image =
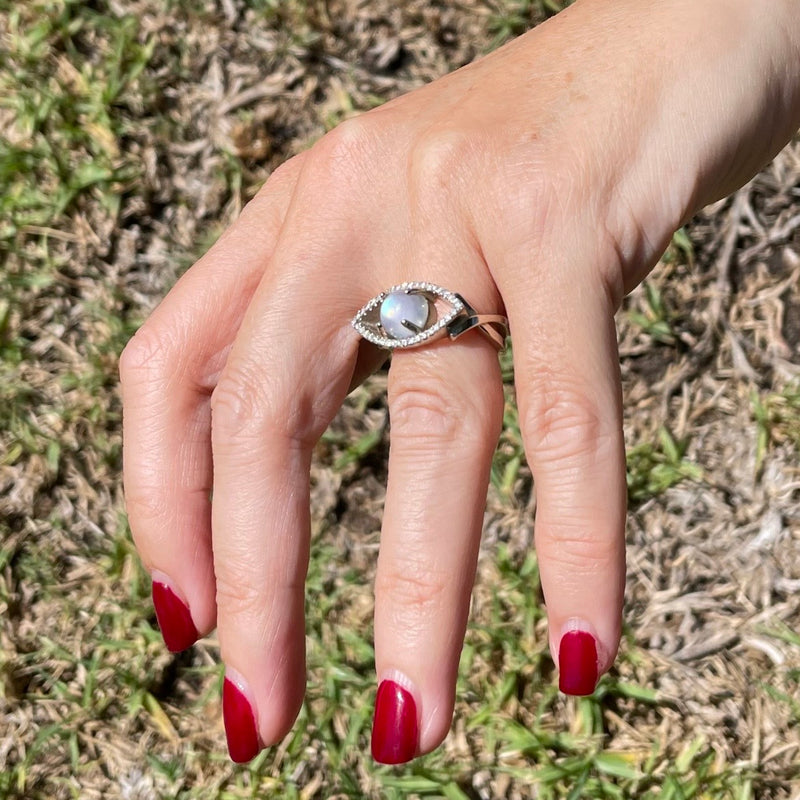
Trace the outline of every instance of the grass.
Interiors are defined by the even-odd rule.
[[[534,25],[561,11],[570,4],[571,0],[498,0],[489,21],[489,32],[492,37],[489,46],[492,49],[523,33]]]
[[[800,383],[792,382],[784,387],[778,392],[769,393],[763,396],[754,392],[751,397],[752,411],[757,426],[756,469],[760,473],[769,449],[783,444],[795,452],[800,452]]]
[[[697,481],[701,480],[703,476],[702,468],[685,457],[689,441],[676,441],[668,430],[663,427],[659,430],[656,442],[640,442],[629,449],[627,453],[627,484],[629,501],[636,503],[660,495],[676,484],[687,479]]]
[[[0,178],[5,188],[0,200],[0,239],[7,247],[20,235],[33,235],[58,225],[88,195],[94,195],[114,213],[122,189],[135,181],[137,166],[120,158],[119,138],[125,133],[124,92],[141,75],[152,53],[153,42],[138,42],[139,23],[133,14],[120,18],[105,11],[97,12],[67,0],[61,3],[35,2],[6,10],[7,41],[11,46],[0,51],[0,106],[13,120],[13,126],[0,145]],[[81,55],[89,48],[98,56],[90,60]]]
[[[535,554],[502,535],[483,558],[459,675],[454,733],[444,747],[404,768],[376,767],[368,756],[374,686],[370,581],[361,567],[347,560],[336,536],[343,528],[336,509],[317,521],[307,587],[308,695],[298,722],[286,740],[245,767],[234,767],[226,757],[220,720],[218,646],[213,636],[178,658],[165,652],[149,601],[149,581],[134,550],[122,508],[120,410],[116,387],[116,358],[156,294],[218,234],[226,205],[253,192],[254,166],[224,143],[210,149],[202,177],[219,185],[219,200],[206,219],[198,211],[191,188],[164,195],[144,168],[144,153],[155,153],[166,184],[178,183],[191,161],[174,162],[168,145],[202,136],[169,103],[198,78],[186,29],[224,29],[217,5],[170,2],[157,9],[171,20],[155,33],[134,10],[120,14],[110,2],[35,0],[29,3],[0,2],[0,267],[5,292],[0,303],[0,787],[2,800],[48,800],[97,796],[202,800],[250,798],[501,797],[743,800],[797,775],[776,771],[763,779],[749,762],[721,751],[720,741],[698,733],[676,736],[675,698],[657,688],[662,668],[628,630],[618,662],[590,699],[567,700],[556,691]],[[634,443],[627,457],[631,504],[661,498],[679,481],[703,479],[701,468],[687,457],[687,441],[676,441],[663,426],[655,441]],[[532,486],[510,385],[503,432],[493,467],[491,513],[522,529]],[[330,429],[317,464],[347,489],[366,477],[386,451],[385,423],[354,432]],[[280,57],[323,46],[325,4],[251,0],[252,24],[274,34],[278,25],[292,28]],[[761,463],[779,446],[800,447],[800,394],[791,386],[753,400]],[[494,46],[561,7],[547,1],[493,3],[486,45]],[[789,667],[764,674],[756,695],[798,722],[798,670]],[[657,342],[672,343],[676,321],[655,287],[637,324]],[[380,387],[353,396],[351,412],[361,418],[380,401]],[[198,225],[181,239],[176,209],[199,215]],[[345,112],[378,102],[350,87]],[[134,261],[120,258],[125,236],[140,236]],[[780,631],[780,644],[794,652],[800,645],[789,629]],[[676,259],[692,256],[686,238],[674,241]],[[163,266],[153,245],[168,249],[177,265]],[[507,384],[512,378],[509,350],[501,363]],[[322,116],[316,134],[338,118]]]
[[[641,441],[629,448],[626,454],[627,465],[626,474],[629,503],[636,504],[661,494],[684,480],[701,481],[704,476],[701,467],[686,457],[689,441],[676,441],[666,427],[661,427],[654,442]],[[513,388],[513,353],[510,344],[501,355],[501,367],[506,388],[506,398],[502,431],[491,469],[490,480],[494,489],[505,502],[513,504],[530,491],[531,477],[526,464],[523,440]],[[643,327],[637,313],[629,312],[629,318],[634,325]],[[646,287],[647,296],[659,296],[657,288]],[[654,341],[664,342],[651,327],[648,331]],[[370,433],[354,446],[366,442],[371,445]]]
[[[627,314],[631,322],[639,328],[654,341],[663,344],[671,345],[675,343],[675,336],[671,326],[670,315],[659,288],[652,282],[647,281],[644,286],[645,292],[645,311],[631,310]]]

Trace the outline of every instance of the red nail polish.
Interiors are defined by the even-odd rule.
[[[592,694],[596,686],[598,677],[597,656],[597,649],[594,637],[586,631],[574,630],[563,635],[559,649],[559,687],[562,692],[569,695],[583,696]]]
[[[398,764],[410,761],[416,754],[418,738],[417,713],[415,702],[410,692],[391,680],[383,680],[379,686],[376,699],[371,745],[372,755],[375,761],[386,764]]]
[[[199,637],[188,608],[184,602],[177,596],[169,586],[155,580],[152,585],[152,597],[159,627],[166,645],[171,652],[176,653],[186,649],[195,643]]]
[[[260,752],[261,748],[257,731],[254,713],[250,703],[241,690],[230,680],[226,676],[223,687],[223,716],[230,758],[237,763],[245,763],[251,760]]]

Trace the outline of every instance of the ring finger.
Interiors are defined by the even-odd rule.
[[[475,331],[453,343],[447,340],[417,350],[397,352],[389,373],[391,440],[387,494],[376,581],[375,639],[378,685],[372,740],[373,757],[381,763],[400,763],[435,748],[445,737],[451,725],[457,669],[464,635],[478,551],[491,459],[500,430],[503,404],[502,385],[496,349],[483,337]],[[485,290],[483,299],[477,287],[470,297],[470,286],[458,286],[481,312],[500,302],[491,290]]]

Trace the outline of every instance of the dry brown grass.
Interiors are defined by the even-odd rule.
[[[617,667],[591,701],[567,701],[555,692],[530,538],[534,499],[510,405],[487,510],[484,541],[452,735],[438,753],[404,771],[376,770],[365,755],[372,701],[371,586],[382,504],[387,442],[382,375],[354,394],[318,450],[313,476],[315,543],[309,579],[309,697],[295,732],[248,770],[228,763],[219,715],[218,650],[213,636],[177,659],[163,649],[123,516],[116,358],[125,339],[183,269],[210,243],[273,168],[340,120],[471,60],[496,37],[537,19],[539,3],[287,2],[113,0],[89,4],[41,0],[27,4],[0,3],[0,252],[4,288],[0,317],[0,798],[32,798],[449,797],[575,797],[800,798],[800,528],[798,454],[800,443],[800,144],[792,145],[735,197],[701,213],[619,315],[631,492],[626,633]],[[87,163],[99,167],[78,187],[70,180]],[[96,89],[121,84],[112,97]]]

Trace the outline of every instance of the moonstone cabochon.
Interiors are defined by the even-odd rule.
[[[426,329],[431,319],[433,304],[425,294],[410,292],[389,292],[378,308],[381,326],[388,337],[396,339],[402,339],[409,338]]]
[[[433,337],[465,311],[464,303],[455,293],[431,283],[418,281],[411,281],[394,286],[371,299],[365,306],[360,309],[352,321],[353,327],[363,338],[379,347],[386,349],[407,348],[422,344]],[[379,307],[387,296],[398,292],[404,292],[424,294],[440,299],[450,305],[451,309],[437,318],[433,323],[418,334],[399,339],[388,336],[378,324]]]

